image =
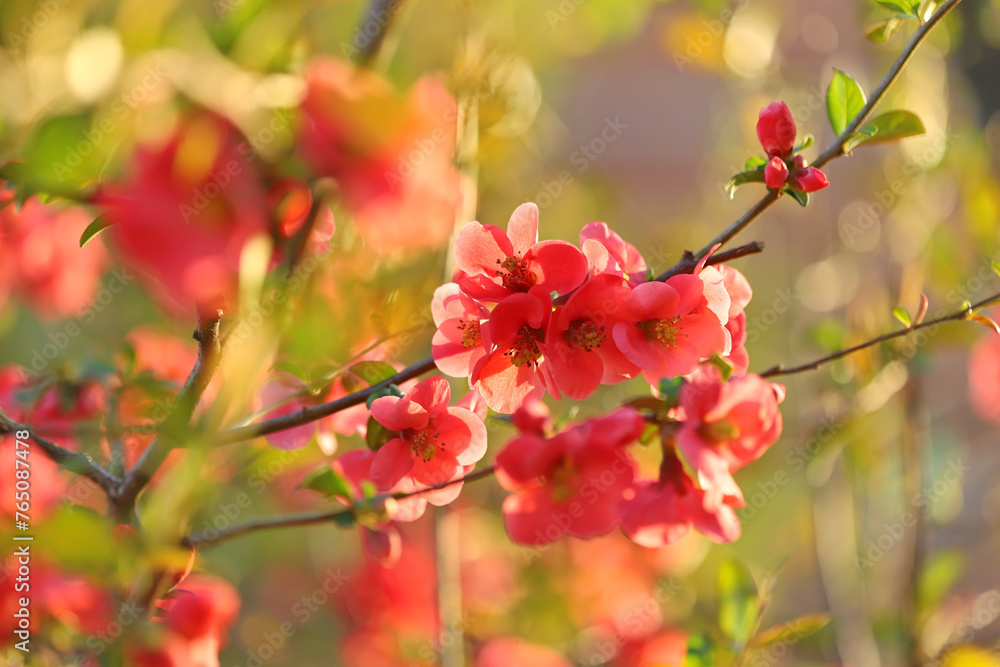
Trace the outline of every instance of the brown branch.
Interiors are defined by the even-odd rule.
[[[209,546],[253,532],[275,528],[303,526],[325,523],[336,522],[341,519],[353,518],[354,509],[349,508],[333,511],[322,511],[308,512],[255,519],[221,531],[215,531],[211,534],[192,534],[183,539],[184,546],[195,548]],[[462,477],[437,485],[416,491],[376,496],[366,502],[375,503],[391,498],[400,500],[419,495],[427,491],[443,489],[459,483],[473,482],[491,476],[495,471],[495,466],[492,465]]]
[[[722,252],[713,255],[706,260],[706,265],[715,265],[727,262],[742,257],[763,252],[766,246],[763,242],[756,241]],[[685,251],[683,257],[674,267],[654,278],[655,281],[662,281],[679,274],[692,273],[699,262],[699,258],[689,251]]]
[[[10,419],[6,415],[0,414],[0,434],[15,434],[19,431],[25,431],[29,433],[29,439],[33,441],[56,463],[71,471],[90,479],[106,492],[116,488],[120,482],[118,478],[102,467],[89,454],[73,452],[37,434],[32,426],[16,422]]]
[[[370,0],[356,32],[360,32],[363,38],[368,38],[356,55],[356,60],[360,65],[369,66],[380,51],[393,20],[402,7],[403,0]],[[368,32],[369,26],[374,28],[374,35]]]
[[[226,444],[248,440],[272,433],[281,431],[312,422],[346,409],[366,402],[369,396],[379,390],[387,387],[391,384],[398,384],[420,376],[434,369],[435,365],[433,358],[429,357],[372,386],[332,401],[304,408],[298,412],[249,425],[224,429],[212,437],[215,444]]]
[[[932,30],[961,0],[946,0],[927,21],[917,29],[905,48],[873,93],[866,104],[847,127],[815,161],[811,165],[820,168],[835,158],[845,155],[843,148],[846,143],[862,126],[885,96],[891,86],[898,78],[918,47]],[[718,244],[726,244],[750,224],[774,203],[780,197],[776,191],[770,190],[763,198],[741,217],[702,248],[695,256],[695,261],[703,257]],[[686,257],[662,275],[668,277],[681,272],[686,263]]]
[[[966,308],[937,318],[933,320],[926,321],[901,330],[889,333],[820,358],[808,363],[790,368],[785,368],[780,365],[775,366],[761,373],[760,376],[766,378],[793,374],[817,369],[821,366],[872,346],[897,338],[905,337],[916,331],[951,321],[960,321],[968,319],[976,310],[993,305],[1000,302],[1000,292]]]
[[[177,396],[171,412],[162,423],[157,436],[144,451],[135,465],[112,495],[111,499],[119,517],[125,520],[131,515],[137,497],[176,446],[177,439],[187,428],[193,414],[221,359],[221,347],[219,329],[222,312],[218,311],[213,317],[199,317],[199,327],[194,336],[199,344],[198,358],[187,380]]]

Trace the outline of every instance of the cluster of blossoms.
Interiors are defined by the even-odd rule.
[[[453,249],[459,275],[436,291],[432,308],[437,327],[432,353],[440,371],[466,378],[495,412],[512,413],[521,433],[497,457],[498,478],[511,494],[503,505],[508,534],[518,543],[544,545],[565,534],[588,539],[619,527],[637,543],[657,547],[677,540],[694,526],[714,540],[735,540],[741,530],[733,509],[743,506],[743,497],[731,473],[759,457],[780,436],[782,388],[747,372],[745,308],[752,294],[746,279],[733,268],[698,265],[693,274],[678,275],[661,282],[648,279],[642,254],[599,221],[583,228],[579,248],[562,241],[538,241],[538,208],[526,203],[514,211],[506,230],[472,221],[457,232]],[[540,398],[547,392],[556,398],[586,399],[602,384],[618,383],[640,375],[653,386],[671,378],[685,378],[675,398],[662,400],[662,417],[648,417],[629,407],[552,434]],[[659,424],[664,457],[657,476],[644,479],[626,446],[637,442],[650,421]],[[714,365],[702,363],[713,358],[735,376],[724,380]]]
[[[764,180],[769,188],[780,190],[787,185],[798,192],[810,193],[824,188],[830,185],[828,179],[822,171],[814,167],[807,166],[807,162],[801,154],[795,154],[795,140],[797,133],[797,127],[791,112],[785,102],[775,101],[760,111],[758,123],[756,129],[758,138],[769,159],[763,171]]]

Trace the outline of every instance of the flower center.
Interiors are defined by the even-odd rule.
[[[702,423],[698,429],[698,433],[708,441],[714,444],[719,444],[736,440],[740,435],[740,429],[729,421],[721,420],[719,421]]]
[[[565,340],[569,343],[587,352],[589,352],[596,348],[600,347],[606,337],[604,325],[599,327],[588,320],[578,319],[570,325],[565,334]]]
[[[412,453],[421,457],[424,463],[434,458],[437,450],[443,450],[445,444],[437,442],[440,436],[439,432],[433,429],[433,420],[429,420],[426,427],[418,430],[414,429],[407,430],[406,435],[406,439],[410,444]]]
[[[675,339],[678,333],[680,316],[675,316],[668,319],[653,319],[640,322],[635,325],[645,334],[648,341],[657,341],[665,348],[676,348],[677,345]]]
[[[481,330],[480,323],[476,321],[468,321],[459,319],[458,329],[463,332],[462,339],[462,346],[465,350],[481,346]]]
[[[502,261],[498,259],[497,262],[500,268],[494,274],[500,276],[504,287],[515,291],[524,292],[528,291],[537,281],[536,276],[528,270],[528,261],[514,256],[508,256]]]
[[[557,502],[564,502],[570,498],[573,494],[574,487],[573,482],[577,476],[577,472],[570,461],[563,459],[552,469],[551,473],[544,478],[542,481],[550,487],[553,499]]]
[[[541,331],[525,325],[519,331],[517,336],[504,356],[511,357],[512,364],[517,367],[530,366],[536,365],[541,354],[537,343],[541,335]]]

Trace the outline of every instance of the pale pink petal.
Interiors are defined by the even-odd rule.
[[[512,245],[514,253],[523,257],[531,247],[537,243],[538,237],[539,211],[535,203],[523,203],[515,209],[508,222],[507,235]]]

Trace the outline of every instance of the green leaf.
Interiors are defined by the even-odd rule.
[[[828,613],[817,613],[803,616],[789,622],[771,627],[758,635],[753,642],[754,648],[761,648],[775,643],[793,644],[819,631],[831,621]]]
[[[87,227],[82,234],[79,243],[81,249],[100,233],[114,224],[106,220],[105,216],[99,216],[92,222]]]
[[[790,187],[786,186],[783,191],[797,201],[802,207],[806,207],[809,202],[809,194],[794,189]]]
[[[865,144],[878,144],[901,139],[922,134],[926,131],[922,121],[913,112],[897,110],[885,113],[870,121],[860,132],[870,136],[854,142],[853,146]]]
[[[865,29],[865,36],[871,41],[880,44],[886,43],[896,32],[903,23],[903,19],[897,16],[894,16],[878,22]]]
[[[1000,334],[1000,325],[989,317],[980,313],[972,313],[967,315],[967,319],[978,323],[994,331],[998,334]]]
[[[850,134],[846,139],[844,143],[843,150],[845,153],[849,153],[856,147],[866,141],[870,140],[877,132],[877,127],[867,126],[857,132]]]
[[[742,564],[735,560],[730,560],[723,563],[718,576],[719,616],[719,626],[723,633],[738,646],[744,646],[752,635],[758,619],[759,607],[757,588],[752,576]]]
[[[951,550],[937,553],[930,557],[920,573],[917,587],[919,606],[921,610],[929,612],[934,611],[940,601],[961,575],[965,559],[961,552]]]
[[[814,137],[810,134],[806,134],[801,143],[795,147],[794,146],[793,153],[798,153],[810,147],[814,142]]]
[[[888,9],[916,18],[918,17],[917,11],[921,0],[876,0],[877,4]]]
[[[396,369],[389,363],[382,361],[375,361],[367,360],[356,363],[348,368],[348,371],[359,377],[369,386],[373,386],[390,378],[397,374]]]
[[[682,376],[661,379],[658,388],[661,397],[666,403],[667,407],[676,407],[679,403],[679,391],[686,381]]]
[[[763,168],[740,172],[734,176],[726,183],[726,192],[731,200],[734,196],[735,192],[737,188],[748,183],[755,182],[764,182]]]
[[[850,123],[864,107],[867,101],[861,86],[849,75],[838,69],[834,69],[834,75],[827,91],[827,109],[830,122],[835,134],[840,136]]]
[[[718,370],[723,381],[725,382],[729,380],[733,373],[734,369],[733,365],[728,361],[721,357],[718,353],[714,353],[708,362]]]
[[[667,407],[667,403],[663,400],[650,396],[645,396],[632,399],[623,403],[622,405],[632,407],[638,409],[643,409],[655,412],[659,412]]]
[[[1000,276],[1000,262],[992,262],[991,267],[995,273],[999,276]]]
[[[895,318],[902,323],[904,327],[909,328],[912,326],[912,319],[907,309],[900,307],[895,307],[892,312]]]
[[[761,168],[765,167],[768,161],[767,158],[762,157],[758,156],[752,156],[746,160],[745,165],[745,169],[749,171],[757,170]]]
[[[388,429],[374,419],[374,417],[369,417],[367,426],[366,439],[367,446],[373,451],[377,451],[384,444],[394,437],[395,432]]]
[[[685,667],[715,667],[714,652],[714,647],[710,638],[704,633],[690,635],[688,643],[685,663]]]
[[[337,496],[348,499],[352,498],[355,495],[352,490],[348,481],[341,475],[328,467],[321,467],[308,475],[299,486],[301,488],[313,490],[327,496]]]
[[[394,384],[387,385],[389,386],[379,388],[371,393],[368,398],[366,404],[370,411],[373,402],[379,398],[386,396],[393,396],[402,397],[405,395],[398,386]]]

